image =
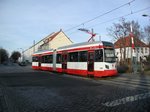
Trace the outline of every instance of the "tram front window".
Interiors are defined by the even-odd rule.
[[[105,50],[104,48],[105,56],[105,62],[110,62],[111,63],[116,62],[115,52],[114,49],[110,48],[106,48]]]

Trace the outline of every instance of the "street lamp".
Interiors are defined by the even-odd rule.
[[[141,15],[144,17],[148,17],[150,21],[150,15],[145,14]]]
[[[24,60],[24,52],[23,48],[19,48],[22,50],[22,63]]]
[[[145,14],[141,15],[144,17],[150,17],[149,15]]]
[[[141,15],[144,17],[148,17],[150,22],[150,15],[146,14]],[[150,41],[148,42],[149,46],[149,56],[150,54]],[[143,70],[145,69],[143,67],[145,66],[142,66]]]

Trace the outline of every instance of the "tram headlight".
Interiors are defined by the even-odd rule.
[[[109,66],[107,65],[105,65],[105,68],[109,69]]]

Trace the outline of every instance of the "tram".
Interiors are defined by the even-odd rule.
[[[33,69],[42,70],[53,71],[63,73],[78,75],[83,76],[91,76],[98,77],[109,76],[113,76],[117,75],[116,60],[115,52],[113,44],[111,42],[101,41],[97,41],[93,42],[87,42],[69,45],[67,46],[60,47],[57,49],[51,49],[51,50],[35,52],[33,55],[32,60],[32,67]]]

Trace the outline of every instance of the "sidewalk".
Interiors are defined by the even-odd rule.
[[[35,72],[31,67],[31,65],[23,66],[19,66],[18,64],[14,64],[6,65],[0,64],[0,74],[3,73],[16,73],[21,72],[19,73],[26,72]]]
[[[150,80],[150,74],[145,73],[143,74],[139,73],[133,74],[135,73],[121,73],[123,74],[119,74],[118,77],[125,77],[132,78],[132,79],[136,77],[141,78],[146,78]],[[150,73],[150,72],[149,71],[149,73]]]
[[[150,77],[150,71],[145,71],[144,73],[145,75],[149,75]]]

